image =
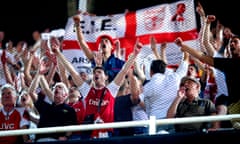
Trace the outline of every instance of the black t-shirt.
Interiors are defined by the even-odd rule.
[[[114,121],[117,122],[127,121],[131,121],[133,120],[132,111],[131,109],[134,105],[131,100],[131,95],[129,94],[127,95],[122,96],[118,96],[115,98],[114,111]],[[130,136],[134,134],[134,129],[132,128],[115,128],[114,131],[114,136]]]
[[[59,105],[51,104],[44,101],[44,96],[39,96],[39,97],[35,104],[36,107],[39,112],[40,116],[40,119],[38,124],[38,128],[50,127],[63,126],[71,125],[75,125],[77,124],[77,120],[75,110],[71,107],[68,105],[64,103]],[[41,134],[37,134],[37,139],[47,137],[55,138],[58,139],[58,137],[63,136],[67,135],[66,134],[65,132],[61,133],[55,133]]]
[[[240,82],[240,59],[238,58],[214,58],[214,67],[220,70],[225,73],[226,79],[226,83],[228,88],[229,98],[229,103],[227,104],[230,104],[234,102],[237,102],[240,98],[240,94],[239,96],[240,90],[239,84]]]
[[[129,95],[122,96],[118,96],[115,98],[114,111],[114,120],[115,122],[124,121],[129,121],[133,120],[132,115],[131,106],[132,108],[133,104],[130,97],[130,93]]]

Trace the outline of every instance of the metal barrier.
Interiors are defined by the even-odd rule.
[[[77,131],[81,131],[97,129],[114,128],[122,128],[131,127],[144,126],[148,126],[149,128],[149,135],[155,135],[156,133],[156,127],[157,125],[178,124],[188,123],[205,122],[220,121],[224,121],[236,119],[240,119],[240,114],[233,114],[231,115],[222,115],[210,116],[192,117],[180,118],[162,119],[158,120],[153,116],[151,116],[149,120],[139,121],[118,122],[110,123],[97,124],[81,125],[64,126],[60,127],[49,127],[45,128],[29,129],[9,130],[0,132],[0,137],[5,136],[23,135],[30,134],[36,134],[51,133],[66,132],[70,131],[72,132]]]

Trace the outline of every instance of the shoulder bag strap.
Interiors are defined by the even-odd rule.
[[[106,93],[106,87],[105,87],[100,98],[99,104],[98,107],[98,113],[100,113],[101,105],[101,104]]]

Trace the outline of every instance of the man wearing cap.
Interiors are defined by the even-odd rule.
[[[113,48],[114,42],[112,38],[108,35],[102,35],[97,39],[96,44],[98,47],[99,52],[102,53],[103,57],[103,61],[101,66],[103,66],[106,71],[109,78],[108,77],[108,82],[111,82],[117,74],[121,69],[125,62],[117,57],[111,52],[113,52]],[[75,24],[77,35],[78,40],[81,47],[85,54],[88,58],[90,60],[93,62],[93,66],[97,66],[96,65],[94,61],[94,53],[89,47],[84,38],[80,25],[80,19],[79,15],[77,15],[73,17],[73,19]]]
[[[200,81],[195,78],[186,76],[181,79],[180,87],[177,93],[177,95],[175,99],[169,108],[167,114],[167,118],[175,118],[186,117],[203,116],[216,115],[216,109],[214,104],[208,99],[203,99],[199,97],[201,86]],[[213,130],[217,128],[217,123],[215,122],[210,125],[210,123],[201,122],[199,123],[179,124],[175,124],[175,131],[178,132],[193,132],[191,131],[200,132],[212,128]]]
[[[184,41],[180,38],[176,38],[175,42],[181,49],[183,51],[187,52],[201,61],[220,70],[225,73],[226,78],[226,82],[228,89],[228,95],[229,93],[228,100],[228,104],[227,102],[228,108],[228,113],[231,114],[239,114],[240,112],[240,103],[239,90],[239,86],[235,84],[240,83],[240,75],[239,77],[240,70],[240,66],[239,68],[240,62],[240,37],[236,35],[231,38],[230,45],[230,51],[231,57],[227,58],[214,57],[206,54],[187,45],[182,42]],[[240,121],[235,119],[232,122],[233,127],[237,129],[240,129]]]

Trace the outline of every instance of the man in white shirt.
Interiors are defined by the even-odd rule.
[[[184,53],[184,58],[183,60],[175,72],[165,74],[167,64],[164,61],[160,60],[153,60],[151,64],[150,71],[151,80],[144,86],[143,91],[144,97],[144,101],[146,108],[146,112],[148,115],[148,117],[152,116],[156,116],[156,119],[161,119],[166,118],[168,108],[169,108],[175,97],[180,83],[181,78],[186,75],[187,70],[188,66],[188,58],[189,60],[188,54]],[[163,130],[167,130],[169,126],[162,126],[157,128],[157,131]]]

